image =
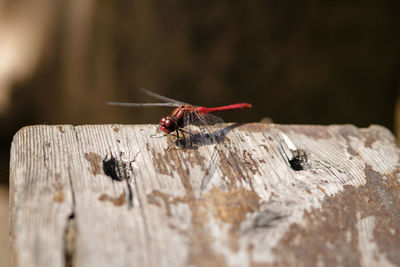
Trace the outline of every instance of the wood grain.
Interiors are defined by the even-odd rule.
[[[196,134],[196,127],[192,128],[184,150],[169,145],[175,137],[160,138],[150,137],[155,131],[155,125],[96,125],[74,126],[68,125],[48,126],[42,125],[25,127],[16,134],[12,143],[10,169],[10,204],[11,260],[12,266],[264,266],[310,265],[381,266],[400,266],[400,200],[399,149],[392,134],[385,128],[378,126],[360,129],[350,125],[316,126],[275,125],[254,123],[245,125],[229,124],[214,126],[212,135]]]

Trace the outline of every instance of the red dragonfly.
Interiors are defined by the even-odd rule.
[[[160,103],[133,103],[111,102],[107,102],[107,104],[112,105],[128,107],[151,107],[158,106],[175,107],[174,111],[168,116],[161,118],[159,122],[159,129],[166,134],[170,134],[175,131],[179,141],[179,132],[181,132],[184,141],[184,133],[189,133],[181,128],[183,128],[188,125],[193,124],[198,121],[204,126],[211,125],[224,122],[223,120],[208,113],[220,111],[232,110],[250,108],[253,106],[247,103],[240,103],[217,107],[209,108],[199,106],[195,106],[160,95],[141,88],[140,90],[153,97],[164,102]]]

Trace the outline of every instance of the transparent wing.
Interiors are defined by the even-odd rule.
[[[184,124],[189,129],[189,133],[192,133],[189,138],[189,144],[193,145],[193,144],[197,145],[202,144],[211,144],[219,142],[221,136],[223,132],[219,126],[213,127],[210,126],[223,123],[222,119],[216,116],[209,114],[203,114],[199,112],[195,111],[190,111],[192,112],[188,112],[184,118]],[[191,128],[192,125],[195,125],[199,128],[195,129]]]
[[[198,112],[194,112],[199,121],[204,125],[213,125],[220,124],[224,123],[223,119],[217,116],[210,114],[202,114]]]
[[[132,103],[114,102],[107,102],[108,105],[118,106],[129,107],[153,107],[158,106],[173,107],[177,107],[180,105],[177,103]]]
[[[189,125],[194,125],[199,126],[206,129],[211,135],[211,131],[212,132],[208,126],[213,125],[224,123],[224,121],[220,118],[216,116],[209,114],[203,114],[196,111],[192,111],[185,114],[184,121],[184,126]]]
[[[179,105],[189,105],[189,104],[184,102],[169,98],[152,92],[147,90],[143,88],[140,88],[141,91],[149,95],[150,96],[162,101],[165,102],[175,103]]]

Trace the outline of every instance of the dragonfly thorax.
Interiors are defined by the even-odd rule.
[[[176,120],[170,117],[164,117],[160,119],[159,125],[160,131],[161,129],[164,133],[168,134],[176,130],[178,127]]]

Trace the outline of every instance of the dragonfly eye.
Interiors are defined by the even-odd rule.
[[[175,130],[176,126],[175,121],[168,117],[164,117],[160,119],[159,127],[163,132],[168,134]]]

